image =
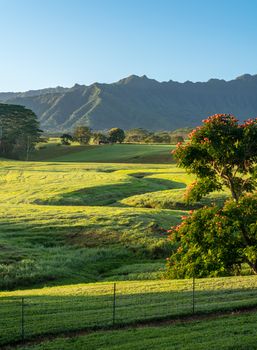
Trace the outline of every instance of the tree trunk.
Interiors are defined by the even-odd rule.
[[[253,263],[248,260],[246,262],[251,268],[255,275],[256,273],[257,275],[257,262]]]
[[[238,202],[240,196],[239,195],[235,190],[233,182],[231,179],[228,179],[230,191],[231,191],[232,197],[235,201],[236,202]]]

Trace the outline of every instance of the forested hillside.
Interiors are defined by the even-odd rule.
[[[22,93],[0,93],[0,101],[23,105],[33,110],[39,118],[42,129],[50,131],[64,131],[71,130],[77,125],[87,125],[94,129],[100,130],[115,127],[126,129],[141,127],[151,130],[172,129],[181,127],[198,125],[202,118],[215,113],[232,113],[241,118],[257,116],[257,75],[246,74],[231,81],[212,79],[207,82],[198,82],[194,83],[189,81],[182,83],[172,81],[160,82],[145,76],[140,77],[133,75],[112,84],[104,84],[96,83],[89,86],[75,84],[71,89],[60,87]]]

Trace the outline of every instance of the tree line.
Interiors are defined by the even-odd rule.
[[[29,153],[33,150],[36,143],[40,141],[40,136],[42,131],[39,128],[39,123],[36,116],[34,112],[22,106],[17,105],[1,104],[0,102],[0,156],[4,157],[22,159],[28,159]]]
[[[153,143],[176,144],[179,142],[183,142],[187,135],[191,129],[188,128],[175,130],[176,131],[158,131],[154,132],[150,131],[140,128],[136,128],[125,131],[119,128],[112,128],[106,132],[93,132],[89,127],[85,126],[79,126],[74,130],[73,134],[65,133],[61,136],[61,143],[65,145],[69,145],[73,142],[78,142],[81,144],[96,144],[119,143],[125,142],[128,143]]]
[[[34,112],[24,106],[5,104],[0,103],[0,156],[10,158],[28,160],[30,153],[34,150],[35,146],[38,142],[48,140],[41,136],[42,131],[39,127],[39,122]],[[189,128],[181,129],[174,131],[159,131],[153,132],[140,128],[136,128],[124,131],[120,128],[112,128],[105,132],[97,131],[93,131],[87,126],[80,125],[76,127],[72,134],[66,133],[61,135],[61,143],[65,145],[69,145],[73,142],[78,142],[81,144],[97,144],[120,143],[124,142],[129,143],[158,143],[175,144],[179,142],[183,142],[190,129]]]

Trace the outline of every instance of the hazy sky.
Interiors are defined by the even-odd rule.
[[[95,82],[113,82],[131,74],[146,75],[161,81],[170,79],[180,81],[190,80],[195,81],[205,81],[213,77],[229,80],[244,73],[257,74],[257,0],[49,0],[0,0],[0,36],[1,40],[0,61],[0,91],[20,91],[60,85],[71,86],[75,83],[88,84]]]

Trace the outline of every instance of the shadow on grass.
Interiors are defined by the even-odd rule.
[[[5,344],[19,340],[21,336],[21,322],[23,322],[23,330],[26,339],[34,338],[44,335],[63,333],[75,330],[85,329],[92,330],[107,327],[130,325],[140,323],[144,323],[151,320],[173,319],[200,314],[214,313],[256,307],[257,299],[254,293],[255,289],[230,289],[228,295],[228,290],[219,290],[207,289],[203,291],[195,291],[194,309],[192,303],[193,292],[188,284],[189,290],[175,290],[155,291],[150,288],[159,288],[155,285],[147,285],[143,291],[135,291],[133,283],[124,289],[117,283],[114,296],[114,283],[86,287],[83,295],[70,295],[25,296],[23,300],[16,297],[0,298],[0,306],[1,318],[0,323],[1,335],[0,344]],[[22,307],[24,316],[19,313]],[[83,288],[79,292],[83,294]]]
[[[46,200],[37,200],[33,203],[43,205],[59,205],[72,206],[76,205],[93,206],[103,206],[115,204],[118,201],[134,195],[143,194],[150,192],[153,192],[171,189],[185,188],[186,187],[185,183],[172,181],[164,179],[154,178],[138,178],[137,174],[133,174],[134,179],[131,179],[131,182],[96,186],[82,189],[62,194],[57,197]]]
[[[10,289],[33,286],[39,283],[49,285],[49,281],[56,284],[68,279],[70,283],[87,282],[103,279],[107,272],[123,266],[147,261],[167,257],[170,250],[169,243],[165,238],[160,223],[156,223],[152,216],[146,216],[137,221],[137,213],[126,216],[126,222],[120,221],[120,216],[113,218],[106,217],[83,224],[70,225],[47,222],[36,222],[32,220],[25,222],[2,222],[0,236],[1,241],[0,262],[0,289]]]

